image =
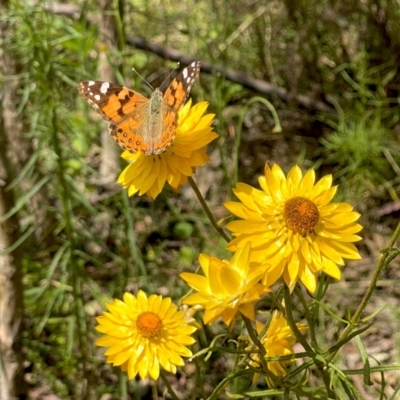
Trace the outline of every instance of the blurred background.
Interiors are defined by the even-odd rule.
[[[206,100],[215,116],[214,129],[220,137],[208,146],[211,163],[197,171],[194,178],[216,219],[229,215],[221,203],[232,198],[232,188],[238,180],[256,186],[266,162],[279,164],[286,171],[296,163],[304,169],[315,168],[319,177],[331,173],[339,189],[335,201],[349,201],[361,215],[363,241],[359,244],[364,260],[346,264],[343,281],[333,283],[326,295],[330,306],[341,315],[356,307],[364,293],[380,249],[386,246],[400,216],[400,119],[400,4],[394,0],[253,1],[221,0],[153,1],[117,0],[54,2],[5,0],[0,5],[0,297],[0,340],[2,347],[1,394],[5,393],[7,384],[15,388],[15,397],[38,399],[151,399],[158,387],[152,382],[126,382],[124,376],[104,362],[103,350],[94,348],[96,318],[110,299],[140,288],[179,300],[188,290],[178,276],[183,270],[195,271],[199,252],[228,257],[224,241],[215,233],[190,186],[185,186],[179,194],[166,187],[155,201],[145,197],[130,197],[115,183],[126,162],[120,158],[120,149],[108,135],[107,124],[78,96],[77,82],[88,79],[116,82],[150,96],[152,90],[131,68],[135,68],[152,86],[165,90],[177,72],[194,60],[202,61],[202,70],[190,93],[194,101]],[[371,304],[371,313],[385,305],[365,339],[370,354],[381,364],[398,363],[400,337],[398,330],[400,293],[398,264],[394,263],[386,270]],[[183,399],[195,398],[196,375],[190,365],[170,380]],[[231,365],[212,358],[204,362],[213,373],[207,378],[210,389],[221,380]],[[400,384],[400,372],[375,375],[373,383],[385,381],[388,397]],[[363,366],[356,350],[349,344],[342,365],[351,370]],[[355,375],[354,382],[366,399],[376,399],[373,389]],[[337,334],[327,323],[320,323],[327,340]],[[197,340],[206,343],[212,335],[206,328]]]

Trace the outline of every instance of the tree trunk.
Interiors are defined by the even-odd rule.
[[[7,187],[14,178],[16,169],[10,154],[10,136],[21,137],[22,126],[17,115],[15,93],[15,87],[7,80],[2,92],[2,100],[0,104],[0,400],[22,399],[26,397],[26,388],[24,382],[22,348],[23,293],[21,263],[21,252],[19,248],[11,249],[20,236],[17,214],[12,215],[4,220],[4,216],[11,211],[15,204],[12,190],[7,190]],[[5,77],[15,75],[14,62],[11,54],[2,51],[0,69]],[[0,26],[1,35],[6,35],[7,28],[4,23]]]
[[[113,65],[109,62],[113,59],[114,48],[118,48],[119,38],[118,40],[117,26],[115,16],[120,10],[113,9],[113,0],[99,0],[99,6],[101,13],[99,28],[100,47],[99,66],[99,80],[111,82],[116,82]],[[111,183],[116,181],[116,177],[119,170],[120,160],[120,149],[113,142],[108,132],[108,129],[104,129],[101,134],[102,154],[100,168],[100,179],[101,183],[106,184]]]

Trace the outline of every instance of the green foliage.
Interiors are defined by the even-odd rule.
[[[104,364],[103,351],[96,348],[95,319],[111,299],[141,288],[166,293],[178,301],[188,289],[178,276],[183,270],[196,270],[198,253],[205,252],[223,258],[229,256],[225,241],[216,234],[196,200],[167,190],[154,202],[142,197],[129,198],[121,188],[110,188],[99,184],[100,132],[105,123],[94,117],[77,94],[76,83],[83,79],[97,79],[101,51],[97,24],[91,21],[99,16],[98,2],[70,4],[80,10],[77,17],[54,13],[42,1],[33,6],[28,2],[11,1],[0,18],[10,24],[10,34],[0,46],[16,60],[16,76],[1,77],[2,86],[9,80],[18,81],[18,109],[24,133],[19,172],[9,190],[14,190],[17,201],[11,212],[19,214],[22,234],[18,243],[23,257],[25,316],[24,347],[33,387],[48,387],[62,399],[99,398],[103,394],[114,393],[115,398],[128,398],[126,386],[118,388],[116,371]],[[283,135],[271,134],[275,121],[266,107],[247,106],[254,95],[221,75],[202,74],[199,85],[193,88],[193,97],[206,99],[217,116],[218,145],[209,146],[212,156],[211,179],[207,176],[207,201],[215,209],[230,197],[231,186],[237,179],[253,183],[267,161],[289,165],[299,159],[300,149],[305,148],[304,165],[323,165],[339,182],[346,200],[365,198],[365,204],[356,203],[369,219],[382,203],[398,199],[400,150],[399,146],[398,59],[400,16],[397,2],[389,1],[384,5],[387,31],[383,38],[373,7],[344,1],[266,3],[229,0],[206,2],[167,2],[142,1],[124,3],[124,13],[118,14],[115,6],[121,46],[105,50],[121,84],[137,78],[130,69],[134,67],[145,77],[153,73],[154,82],[162,83],[167,71],[175,65],[147,52],[129,47],[124,42],[124,37],[134,35],[193,56],[285,87],[289,93],[329,99],[327,103],[335,105],[336,114],[319,116],[324,125],[318,131],[303,135],[316,120],[303,116],[309,112],[272,95],[271,99],[283,125]],[[207,390],[216,387],[231,368],[230,361],[211,358],[197,362],[199,370],[208,367]],[[325,335],[334,336],[340,329],[315,305],[316,335],[324,343]],[[359,398],[350,376],[331,370],[340,398]],[[254,394],[260,398],[289,398],[288,392],[273,389]],[[207,348],[216,336],[206,328],[198,336],[199,347]],[[251,383],[238,377],[229,387],[244,393]],[[297,395],[321,397],[321,386]],[[139,398],[138,389],[131,382],[128,394]],[[139,81],[131,86],[145,93],[144,84]],[[219,219],[227,215],[217,209]]]
[[[397,133],[392,129],[398,122],[400,118],[400,110],[396,100],[386,97],[387,85],[396,73],[392,62],[374,68],[370,67],[367,55],[361,51],[354,64],[340,66],[337,71],[348,83],[350,87],[348,91],[341,93],[341,97],[351,102],[352,107],[345,111],[341,108],[340,103],[335,103],[338,113],[337,119],[330,118],[326,121],[334,130],[329,136],[321,139],[323,163],[333,164],[334,177],[346,184],[346,196],[355,200],[361,196],[367,191],[374,191],[377,186],[388,184],[394,180],[399,169],[397,160],[400,148],[397,141]]]

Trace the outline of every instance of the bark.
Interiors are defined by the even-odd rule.
[[[113,9],[114,0],[99,0],[99,6],[101,13],[99,27],[100,54],[99,57],[99,80],[111,82],[116,82],[113,65],[111,64],[112,54],[115,53],[112,48],[118,47],[118,38],[117,27],[115,18],[115,14],[118,10]],[[101,184],[107,184],[116,181],[117,174],[119,170],[120,160],[120,149],[113,142],[108,132],[108,128],[104,128],[101,134],[102,154],[99,173]]]
[[[18,248],[9,252],[8,250],[17,240],[19,236],[19,223],[15,215],[0,223],[0,400],[22,399],[26,397],[22,359],[22,329],[23,307],[23,293],[20,252]],[[14,203],[12,191],[7,191],[7,186],[11,179],[5,167],[8,161],[4,153],[5,143],[4,131],[0,127],[0,221],[12,208]]]
[[[21,252],[19,247],[9,251],[19,238],[19,222],[16,214],[7,218],[3,218],[14,206],[13,190],[7,190],[7,186],[15,177],[17,158],[17,148],[24,152],[23,148],[15,142],[10,144],[11,137],[15,140],[22,137],[22,125],[16,111],[16,89],[11,80],[7,81],[7,77],[15,74],[15,65],[14,60],[9,52],[2,52],[0,59],[1,60],[0,69],[6,78],[6,83],[3,88],[0,106],[0,400],[22,399],[26,398],[26,388],[24,383],[22,347],[23,295],[21,263]],[[4,36],[7,31],[7,25],[2,22],[0,30]]]

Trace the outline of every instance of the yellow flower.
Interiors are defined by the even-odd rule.
[[[276,164],[271,168],[265,165],[265,176],[259,177],[260,190],[239,182],[233,191],[241,202],[225,202],[226,208],[243,220],[230,222],[227,227],[235,237],[228,245],[228,250],[235,251],[250,243],[252,250],[252,260],[269,264],[262,281],[270,287],[281,275],[291,291],[299,279],[312,294],[316,290],[318,270],[340,280],[341,273],[338,265],[344,265],[343,258],[354,259],[361,258],[355,246],[351,243],[362,239],[355,234],[363,228],[355,222],[360,216],[349,203],[330,203],[336,192],[337,186],[331,187],[333,176],[327,175],[315,183],[315,172],[311,169],[304,176],[298,166],[291,168],[286,179],[280,167]]]
[[[134,154],[128,151],[122,152],[122,157],[131,162],[120,174],[118,181],[123,187],[128,189],[129,197],[137,193],[141,195],[145,194],[154,199],[158,196],[167,181],[175,190],[179,190],[181,186],[187,183],[187,178],[195,174],[195,169],[210,160],[204,147],[218,136],[212,129],[211,124],[215,114],[204,114],[208,105],[206,102],[200,102],[191,108],[191,99],[178,111],[178,124],[174,141],[165,152],[155,155],[145,155],[142,151]]]
[[[183,366],[184,362],[181,357],[189,357],[193,354],[185,346],[193,344],[195,340],[190,336],[197,328],[191,326],[183,311],[178,311],[176,306],[172,303],[170,298],[163,299],[162,296],[152,295],[148,298],[144,292],[140,290],[136,296],[129,293],[124,294],[123,301],[116,299],[111,303],[107,305],[108,312],[96,319],[98,323],[97,330],[105,335],[96,341],[96,345],[110,348],[106,350],[107,363],[111,363],[115,366],[121,366],[122,371],[127,371],[129,379],[133,379],[138,373],[143,380],[149,376],[155,380],[159,377],[161,365],[168,372],[176,373],[176,366]]]
[[[283,315],[279,311],[275,310],[272,316],[271,322],[264,336],[260,340],[266,351],[265,358],[285,356],[293,354],[293,346],[297,340]],[[268,370],[276,376],[281,378],[287,375],[287,371],[285,367],[295,360],[286,360],[284,361],[270,361],[266,363]],[[250,364],[254,367],[259,367],[260,364],[259,355],[254,352],[251,356],[251,360]],[[257,334],[261,334],[264,326],[261,322],[256,321]],[[307,329],[307,326],[301,323],[297,323],[296,325],[300,332],[304,333]],[[274,387],[274,382],[266,375],[266,380],[269,386]],[[259,373],[256,373],[253,378],[253,383],[256,383],[260,375]],[[254,344],[246,349],[247,351],[254,350]]]
[[[270,291],[268,287],[259,283],[258,282],[264,274],[265,265],[250,263],[249,256],[250,246],[246,246],[236,252],[230,261],[222,260],[203,254],[199,255],[199,261],[205,276],[191,273],[183,273],[179,276],[189,284],[197,293],[190,295],[183,300],[183,303],[195,306],[198,309],[205,308],[203,319],[204,323],[207,324],[214,322],[220,317],[229,326],[238,311],[248,318],[254,320],[254,302],[258,301],[263,294]]]

